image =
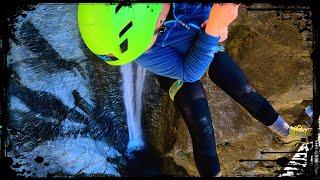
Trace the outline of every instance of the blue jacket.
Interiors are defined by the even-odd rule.
[[[154,45],[146,52],[135,60],[139,64],[148,70],[159,75],[168,77],[174,79],[179,79],[185,82],[193,82],[199,80],[205,72],[213,59],[215,53],[224,49],[218,45],[219,37],[216,37],[206,34],[204,30],[200,28],[200,25],[208,18],[212,4],[194,3],[173,3],[171,7],[173,12],[174,20],[168,21],[165,22],[165,32],[159,35]]]

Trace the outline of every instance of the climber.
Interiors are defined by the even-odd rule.
[[[218,44],[227,38],[229,24],[235,20],[238,14],[239,5],[230,3],[221,4],[213,3],[181,3],[145,4],[139,3],[128,6],[123,3],[113,5],[101,4],[80,4],[78,8],[78,22],[81,35],[88,48],[100,58],[110,65],[122,65],[134,61],[151,72],[157,74],[161,87],[167,91],[181,113],[190,133],[192,139],[194,156],[197,168],[201,176],[221,176],[219,161],[216,150],[214,131],[208,104],[203,86],[200,79],[209,67],[208,73],[211,80],[247,110],[250,114],[277,134],[281,136],[285,142],[297,140],[310,134],[311,128],[289,126],[286,122],[275,110],[268,101],[253,89],[248,82],[243,72],[228,54],[223,51],[223,47]]]

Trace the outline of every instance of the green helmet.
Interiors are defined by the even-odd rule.
[[[144,53],[151,44],[155,30],[156,23],[162,8],[162,3],[136,3],[129,6],[125,6],[124,3],[113,4],[101,3],[80,3],[78,6],[78,24],[81,35],[85,43],[90,50],[111,65],[122,65],[130,62],[134,60]]]

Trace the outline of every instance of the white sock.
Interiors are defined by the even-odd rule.
[[[221,177],[221,170],[219,173],[214,176],[215,177]]]
[[[281,136],[288,136],[288,135],[290,131],[290,127],[286,122],[281,116],[278,116],[277,120],[271,125],[269,126],[267,126],[270,130],[276,133]]]

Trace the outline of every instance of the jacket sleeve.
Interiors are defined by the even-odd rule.
[[[207,34],[205,31],[201,30],[197,40],[196,41],[194,45],[186,56],[181,67],[178,71],[178,75],[182,81],[187,82],[193,82],[198,80],[201,78],[212,61],[215,53],[222,49],[218,44],[220,37],[215,37]]]
[[[168,77],[174,79],[179,79],[185,82],[193,82],[199,80],[205,72],[208,67],[213,59],[215,53],[223,49],[218,43],[220,37],[215,37],[207,34],[202,30],[200,30],[199,34],[194,44],[190,49],[188,53],[184,55],[179,54],[173,49],[169,47],[163,47],[155,45],[149,50],[141,56],[134,61],[136,62],[149,71],[159,75]]]

